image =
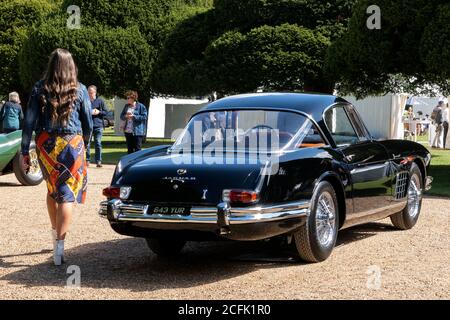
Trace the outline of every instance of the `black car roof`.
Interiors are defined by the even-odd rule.
[[[229,109],[262,109],[291,110],[303,112],[310,115],[314,120],[319,121],[321,120],[324,110],[335,103],[348,103],[346,100],[332,95],[320,94],[290,93],[258,93],[254,94],[248,94],[232,96],[221,99],[209,104],[200,111],[209,111]]]

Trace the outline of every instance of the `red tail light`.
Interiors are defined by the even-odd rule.
[[[259,193],[255,191],[249,190],[224,190],[223,195],[223,201],[232,203],[233,204],[249,204],[256,203],[259,199]]]
[[[120,188],[114,187],[110,187],[103,189],[103,195],[109,199],[119,199],[120,197]]]

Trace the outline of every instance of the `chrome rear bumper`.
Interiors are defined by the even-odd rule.
[[[136,204],[124,203],[119,200],[112,200],[106,202],[102,202],[99,215],[108,219],[113,229],[122,235],[148,238],[168,235],[173,236],[189,237],[194,233],[201,233],[202,237],[206,235],[212,235],[233,240],[240,240],[249,241],[266,239],[291,232],[295,230],[305,223],[310,211],[310,201],[291,202],[279,205],[263,206],[256,206],[244,208],[231,208],[228,203],[222,203],[215,207],[192,207],[189,215],[172,215],[148,214],[150,204]]]
[[[278,221],[293,218],[303,218],[309,216],[310,201],[293,202],[280,205],[262,206],[256,206],[244,208],[232,208],[228,206],[221,209],[222,203],[217,207],[193,207],[190,211],[190,215],[172,215],[146,214],[150,205],[146,204],[134,204],[124,203],[119,200],[104,201],[100,205],[99,215],[112,221],[147,222],[157,223],[161,222],[168,223],[182,223],[187,224],[191,223],[206,224],[217,224],[223,218],[225,224],[233,225],[234,224],[247,224]]]

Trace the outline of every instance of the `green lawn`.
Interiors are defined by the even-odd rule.
[[[430,195],[443,196],[450,197],[450,150],[440,150],[432,149],[432,162],[430,172],[429,174],[434,177],[433,188],[427,193]]]
[[[431,166],[429,174],[434,177],[433,188],[426,194],[437,196],[443,196],[450,197],[450,150],[446,150],[434,149],[429,148],[427,136],[418,136],[418,142],[423,144],[431,150],[432,155],[432,159]]]
[[[433,188],[428,193],[429,195],[450,197],[450,150],[441,150],[431,149],[432,155],[432,164],[429,174],[434,177]],[[117,164],[121,157],[127,154],[127,150],[125,140],[125,138],[121,136],[115,136],[112,129],[106,129],[104,133],[103,142],[103,162],[106,164]],[[159,145],[172,144],[172,141],[167,139],[148,139],[143,147],[148,148]],[[428,147],[426,136],[422,136],[417,139]],[[94,156],[94,149],[91,148],[92,159]]]

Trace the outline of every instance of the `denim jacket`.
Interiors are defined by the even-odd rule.
[[[92,134],[93,126],[91,111],[91,104],[86,87],[79,82],[78,97],[72,107],[72,111],[69,118],[68,125],[64,127],[56,123],[52,123],[50,111],[47,105],[42,111],[40,100],[40,96],[44,94],[43,85],[43,80],[36,83],[32,91],[26,112],[22,137],[22,155],[29,155],[29,148],[31,141],[33,130],[38,134],[44,131],[53,134],[63,135],[68,134],[72,134],[83,135],[84,141],[89,141]]]
[[[138,102],[134,111],[133,132],[134,136],[145,136],[146,131],[147,115],[147,111],[146,107],[142,104]],[[123,109],[120,118],[122,121],[126,121],[126,114],[129,107],[128,103]]]
[[[4,130],[8,129],[13,130],[19,130],[24,117],[20,104],[15,103],[11,102],[6,102],[0,112],[0,120],[3,124],[3,128]]]

